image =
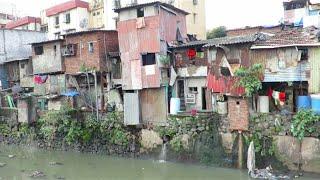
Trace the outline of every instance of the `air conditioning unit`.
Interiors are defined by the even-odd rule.
[[[196,98],[195,94],[187,94],[185,99],[185,103],[188,104],[195,104],[196,103],[196,99],[195,96]]]
[[[70,44],[66,46],[65,46],[63,50],[62,51],[62,56],[74,56],[75,54],[75,48],[74,44]]]

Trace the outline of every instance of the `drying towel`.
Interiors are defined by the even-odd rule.
[[[144,17],[141,17],[137,18],[136,24],[136,28],[139,29],[144,28],[146,26]]]

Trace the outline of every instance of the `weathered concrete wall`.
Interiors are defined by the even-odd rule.
[[[28,59],[32,54],[31,44],[29,44],[35,42],[44,41],[46,38],[46,34],[41,32],[30,31],[20,30],[13,30],[4,29],[0,30],[0,64],[4,63],[6,61],[25,59]]]
[[[203,95],[202,88],[205,88],[206,86],[206,78],[204,77],[194,77],[190,78],[187,78],[185,81],[185,88],[186,88],[185,92],[185,96],[186,98],[187,94],[191,94],[194,93],[190,91],[189,88],[196,87],[198,92],[196,93],[195,94],[196,101],[195,104],[186,104],[187,111],[191,110],[192,109],[202,110],[203,109],[202,104],[203,103],[202,98]]]
[[[29,60],[19,61],[20,75],[20,86],[23,87],[32,87],[34,86],[33,77],[33,72],[32,61],[30,58]]]
[[[64,59],[61,54],[62,42],[63,41],[56,41],[54,42],[41,44],[37,44],[33,46],[33,57],[32,55],[33,61],[33,66],[34,74],[52,73],[57,72],[63,72],[64,70],[64,66],[63,61]],[[43,48],[43,54],[39,55],[36,55],[34,51],[35,47],[39,47],[37,46],[42,46]]]
[[[300,149],[300,144],[299,140],[293,137],[289,136],[275,136],[276,148],[276,155],[278,159],[288,166],[289,169],[293,170],[297,170],[298,168],[298,164],[301,163],[301,169],[304,171],[309,172],[320,173],[320,140],[316,138],[311,138],[307,137],[302,140],[301,145],[301,152]],[[301,157],[301,161],[300,163],[300,159]]]

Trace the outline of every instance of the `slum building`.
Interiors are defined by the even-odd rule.
[[[190,112],[192,109],[199,111],[212,110],[211,103],[211,91],[207,91],[207,76],[209,63],[208,60],[208,52],[203,47],[209,40],[205,40],[203,41],[192,41],[182,44],[175,46],[169,48],[172,53],[173,63],[173,67],[171,70],[171,78],[173,83],[175,83],[171,85],[173,86],[171,97],[175,97],[180,99],[180,111]]]
[[[188,13],[169,4],[158,2],[134,5],[115,9],[118,14],[119,21],[117,24],[120,52],[122,64],[122,87],[124,91],[124,104],[125,124],[130,125],[137,125],[143,123],[165,123],[168,110],[168,96],[167,92],[169,80],[169,64],[159,59],[166,59],[168,54],[168,44],[183,43],[187,39],[186,22],[186,16]]]

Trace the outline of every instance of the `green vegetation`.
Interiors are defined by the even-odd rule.
[[[263,66],[260,64],[255,64],[248,68],[242,67],[241,67],[235,71],[235,77],[239,78],[239,79],[236,84],[236,86],[244,87],[245,89],[246,95],[249,97],[258,92],[262,87],[261,76],[263,73]]]
[[[226,28],[225,26],[222,26],[215,28],[207,32],[207,39],[210,39],[223,37],[227,36],[226,32]]]
[[[305,109],[301,109],[303,110],[299,110],[295,116],[293,118],[291,125],[291,131],[293,136],[298,138],[300,141],[306,136],[311,134],[315,132],[317,132],[317,128],[316,123],[319,122],[320,117],[317,115],[311,110]]]
[[[170,57],[165,55],[161,55],[159,59],[162,64],[165,65],[169,65],[170,61]]]
[[[106,143],[127,147],[132,137],[131,132],[123,125],[122,118],[122,114],[117,112],[108,113],[105,118],[98,121],[96,119],[92,114],[85,114],[66,105],[61,108],[61,111],[48,111],[38,120],[35,126],[24,124],[19,124],[19,130],[11,131],[11,127],[6,123],[0,123],[0,134],[5,136],[18,137],[16,138],[31,137],[47,144],[51,144],[58,141],[62,141],[69,145],[79,144],[88,144],[95,140],[100,139]]]

